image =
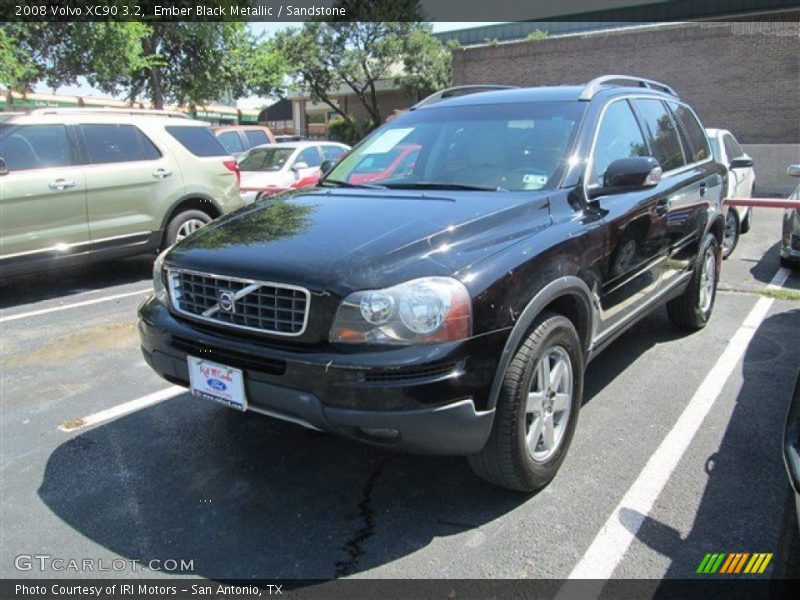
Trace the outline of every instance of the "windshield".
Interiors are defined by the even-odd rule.
[[[570,101],[439,107],[411,111],[380,128],[358,146],[327,175],[326,181],[333,183],[363,183],[367,174],[371,183],[383,186],[400,188],[429,187],[467,189],[537,190],[555,186],[570,149],[585,103]]]
[[[248,152],[239,163],[239,167],[241,171],[279,171],[285,165],[292,155],[296,148],[257,148]]]

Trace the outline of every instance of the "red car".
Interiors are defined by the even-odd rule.
[[[350,183],[359,184],[372,182],[387,179],[396,174],[400,175],[411,171],[414,167],[420,146],[416,144],[401,144],[386,153],[367,155],[355,169],[348,179]]]

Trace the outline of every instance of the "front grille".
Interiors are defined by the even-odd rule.
[[[176,269],[168,269],[168,278],[171,302],[174,309],[183,314],[217,324],[260,332],[286,336],[300,336],[304,331],[307,323],[310,295],[308,290],[295,286],[220,276]]]

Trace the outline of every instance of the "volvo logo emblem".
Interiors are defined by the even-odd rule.
[[[229,313],[235,313],[235,296],[234,292],[230,291],[219,291],[219,299],[218,301],[220,309],[224,312]]]

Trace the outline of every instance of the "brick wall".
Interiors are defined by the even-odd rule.
[[[666,25],[623,31],[566,37],[530,42],[525,41],[462,49],[454,52],[454,85],[489,83],[531,86],[586,82],[598,75],[611,74],[636,75],[668,83],[694,108],[705,126],[730,129],[743,144],[797,144],[800,140],[800,23],[800,11],[786,11],[786,22],[717,23],[713,22]]]

